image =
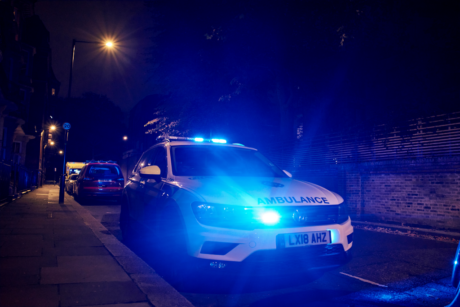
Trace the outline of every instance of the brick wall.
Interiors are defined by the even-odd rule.
[[[425,163],[416,165],[405,164],[393,165],[355,165],[350,169],[346,171],[345,196],[351,212],[357,218],[362,220],[389,221],[409,225],[421,225],[444,229],[453,229],[460,230],[460,171],[457,161],[445,161],[434,161],[430,164]]]

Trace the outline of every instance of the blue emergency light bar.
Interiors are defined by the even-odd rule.
[[[190,138],[192,137],[187,137],[167,136],[160,136],[156,139],[159,140],[170,140],[168,141],[174,140],[181,141],[179,140],[187,141],[202,142],[206,142],[222,144],[226,144],[228,142],[224,139],[218,139],[214,138],[210,139],[205,139],[200,137]]]

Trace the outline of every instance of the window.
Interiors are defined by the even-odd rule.
[[[145,166],[147,166],[146,162],[147,158],[149,152],[145,152],[141,157],[138,162],[136,166],[133,171],[133,173],[135,173],[139,172],[139,170]]]
[[[162,178],[166,178],[167,176],[167,153],[165,148],[163,147],[157,147],[157,149],[153,161],[151,161],[151,165],[156,165],[160,168],[161,172],[161,176]]]
[[[200,146],[175,146],[171,148],[173,173],[178,176],[231,176],[254,177],[288,177],[282,170],[277,167],[271,162],[257,151],[228,147]]]
[[[117,166],[113,165],[89,165],[86,177],[91,177],[95,179],[112,178],[117,178],[122,177],[121,171]]]

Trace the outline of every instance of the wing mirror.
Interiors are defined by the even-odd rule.
[[[289,172],[285,170],[282,171],[289,177],[292,178],[292,174]]]
[[[161,179],[160,174],[161,176],[161,171],[159,167],[155,165],[151,165],[153,166],[147,166],[145,167],[140,169],[139,172],[140,177],[144,179],[153,179],[156,181],[160,181]]]

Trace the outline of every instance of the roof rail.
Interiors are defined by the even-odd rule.
[[[218,143],[222,144],[226,144],[228,142],[224,139],[220,139],[214,138],[210,139],[206,139],[199,137],[194,138],[190,137],[172,136],[160,136],[155,140],[160,141],[168,141],[166,142],[175,141],[190,141],[202,143],[203,142]]]
[[[109,161],[97,160],[86,160],[85,164],[86,162],[86,164],[91,163],[116,163],[116,161],[108,160]]]

